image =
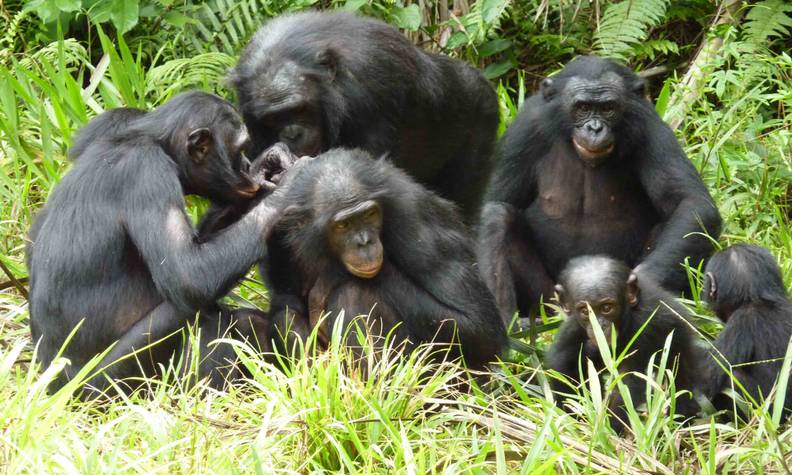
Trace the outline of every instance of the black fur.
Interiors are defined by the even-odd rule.
[[[612,61],[593,57],[583,57],[573,61],[543,85],[542,91],[529,99],[500,142],[496,154],[496,167],[486,195],[480,228],[479,259],[483,275],[494,294],[503,318],[509,320],[516,309],[526,317],[542,296],[547,301],[560,272],[572,257],[589,254],[606,254],[624,261],[631,267],[638,265],[664,287],[678,291],[688,287],[685,271],[681,264],[687,256],[694,265],[711,253],[712,245],[708,239],[691,233],[705,232],[714,237],[719,236],[721,220],[718,211],[700,177],[683,152],[670,128],[662,121],[644,95],[643,83],[631,70]],[[605,158],[584,163],[571,138],[577,131],[570,111],[580,83],[608,87],[612,106],[617,112],[612,119],[602,118],[614,140],[612,152]]]
[[[632,272],[625,264],[606,256],[581,256],[571,260],[559,278],[559,285],[563,287],[562,303],[567,309],[567,316],[556,336],[546,358],[545,366],[581,383],[583,379],[579,373],[579,363],[586,371],[586,359],[591,360],[598,371],[604,368],[598,347],[592,343],[573,305],[582,296],[610,296],[621,302],[623,313],[611,322],[617,332],[616,355],[620,354],[642,326],[647,325],[630,347],[630,354],[618,369],[623,374],[632,372],[645,373],[652,355],[662,350],[668,335],[673,332],[668,363],[679,365],[675,380],[677,391],[686,389],[691,391],[698,387],[700,361],[706,356],[697,344],[695,334],[684,319],[689,315],[687,309],[676,301],[673,296],[659,287],[649,276],[637,274],[637,302],[632,306],[628,301],[628,280]],[[636,408],[645,401],[645,380],[629,374],[623,379],[629,390],[633,404]],[[615,394],[610,406],[613,417],[610,424],[621,433],[628,423],[627,414],[620,395]],[[698,405],[688,394],[677,398],[676,413],[692,417],[698,410]],[[568,392],[568,388],[558,379],[553,379],[550,384],[557,392]],[[609,329],[602,325],[606,335]]]
[[[374,314],[382,320],[385,333],[396,323],[403,323],[397,337],[408,338],[414,343],[431,341],[450,342],[456,330],[466,363],[477,366],[492,360],[501,352],[506,342],[505,328],[499,318],[491,295],[478,275],[474,260],[473,243],[454,206],[423,187],[385,160],[375,160],[365,151],[336,149],[321,155],[301,171],[285,196],[289,206],[278,232],[282,233],[293,266],[285,269],[272,266],[268,269],[273,280],[288,276],[294,289],[289,302],[280,301],[282,310],[287,303],[305,319],[306,311],[314,318],[325,309],[334,312],[344,307],[348,318],[369,313],[376,303]],[[361,279],[350,274],[328,246],[327,222],[337,211],[368,200],[375,200],[382,209],[383,224],[381,238],[384,249],[384,265],[375,278]],[[441,322],[452,320],[456,325]]]
[[[717,409],[729,409],[733,407],[729,397],[721,392],[732,386],[737,393],[742,393],[737,384],[733,384],[730,376],[714,359],[719,359],[724,367],[731,372],[755,401],[760,402],[768,397],[779,375],[785,354],[792,335],[792,303],[787,294],[778,265],[770,252],[763,248],[753,245],[737,244],[716,254],[708,262],[703,296],[720,319],[726,324],[714,343],[717,352],[713,352],[713,358],[710,363],[707,393]],[[792,381],[786,388],[785,405],[785,418],[792,412]],[[765,362],[730,368],[728,364],[737,365],[761,361]]]
[[[254,156],[275,142],[284,141],[299,157],[335,147],[362,148],[376,157],[384,154],[419,182],[460,205],[467,215],[475,214],[491,168],[491,158],[499,117],[496,94],[482,74],[467,63],[419,50],[394,28],[381,21],[342,12],[303,12],[272,19],[259,30],[245,49],[231,75],[231,81],[236,89],[244,118],[254,142]],[[303,101],[298,111],[267,116],[265,112]]]
[[[124,113],[117,123],[118,113],[103,113],[79,135],[73,168],[60,182],[32,226],[27,256],[30,270],[30,311],[33,340],[38,344],[38,357],[44,366],[50,364],[71,331],[82,321],[82,325],[62,353],[71,363],[52,388],[58,388],[75,375],[86,362],[112,344],[118,342],[99,367],[181,329],[201,311],[203,333],[215,335],[233,322],[242,336],[267,324],[256,314],[232,315],[215,303],[258,260],[266,256],[264,242],[279,216],[278,193],[263,200],[261,204],[209,242],[199,244],[185,211],[184,194],[195,193],[221,203],[236,203],[241,199],[238,191],[250,187],[247,177],[237,171],[240,157],[239,142],[246,135],[240,118],[230,103],[210,94],[193,92],[182,94],[152,112]],[[147,375],[180,348],[181,338],[172,338],[139,358]],[[141,372],[136,360],[132,358],[107,368],[106,374],[113,378],[124,378]],[[204,149],[190,139],[197,129],[210,146]],[[89,384],[100,389],[106,385],[105,376],[97,376]],[[203,375],[213,370],[218,363],[210,359],[201,367]]]

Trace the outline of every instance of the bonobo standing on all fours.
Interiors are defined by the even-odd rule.
[[[57,389],[77,374],[83,365],[115,342],[113,349],[99,364],[113,380],[152,374],[175,353],[193,350],[183,346],[180,330],[201,312],[200,326],[202,330],[200,376],[210,376],[214,385],[221,385],[230,372],[222,368],[235,360],[234,351],[224,344],[211,351],[206,344],[234,325],[233,335],[261,342],[268,342],[266,316],[254,311],[229,311],[216,303],[255,262],[266,255],[265,241],[283,210],[282,190],[262,199],[250,212],[209,241],[199,243],[185,209],[184,194],[196,194],[225,205],[248,200],[261,188],[245,175],[242,151],[248,144],[248,134],[234,107],[219,97],[199,92],[183,93],[152,112],[130,110],[109,112],[94,119],[76,140],[75,166],[60,182],[31,228],[27,259],[30,272],[30,315],[33,339],[38,345],[38,359],[47,366],[81,322],[62,354],[71,360],[52,387]],[[104,374],[89,380],[89,386],[101,390],[108,384]],[[145,354],[116,361],[157,341]]]
[[[686,157],[670,128],[663,122],[645,96],[644,82],[627,68],[612,61],[594,57],[581,57],[568,64],[561,72],[541,84],[540,91],[527,101],[497,147],[496,166],[487,194],[480,224],[479,258],[482,274],[495,296],[502,317],[508,322],[516,309],[526,318],[542,297],[549,301],[560,272],[572,257],[589,254],[605,254],[640,268],[664,287],[677,292],[689,287],[683,264],[687,257],[694,267],[712,252],[712,242],[702,232],[716,240],[720,232],[721,217],[697,171]]]

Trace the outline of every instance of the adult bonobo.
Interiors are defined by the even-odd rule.
[[[204,196],[217,203],[234,204],[251,198],[260,187],[239,170],[249,138],[241,119],[229,103],[211,94],[193,92],[180,95],[152,112],[121,114],[126,127],[112,125],[113,114],[101,116],[81,139],[82,149],[74,155],[75,166],[61,181],[31,229],[28,256],[31,289],[30,304],[32,335],[38,346],[38,357],[45,366],[50,363],[75,327],[83,321],[62,354],[72,361],[52,387],[58,388],[77,373],[88,360],[116,343],[98,367],[103,367],[136,350],[163,339],[146,354],[107,366],[106,375],[118,379],[143,373],[149,375],[181,348],[182,336],[171,336],[202,311],[200,324],[203,335],[219,335],[233,324],[239,336],[267,340],[259,333],[269,324],[256,312],[232,313],[215,303],[255,262],[265,256],[265,240],[279,218],[283,203],[280,190],[262,200],[251,211],[207,242],[199,243],[185,210],[184,195],[190,193]],[[200,368],[202,375],[210,374],[217,385],[225,375],[216,370],[233,351],[225,349],[204,360]],[[102,374],[90,380],[89,385],[101,390],[108,382]]]
[[[712,244],[701,232],[717,238],[720,231],[720,215],[701,179],[685,155],[668,126],[664,124],[645,95],[644,84],[631,70],[610,60],[584,56],[571,62],[559,74],[542,82],[539,92],[529,99],[498,145],[496,168],[486,195],[480,228],[479,253],[482,274],[495,295],[503,318],[509,320],[517,308],[525,318],[542,296],[549,299],[559,273],[573,256],[604,253],[639,267],[665,287],[679,292],[689,286],[682,264],[687,257],[694,266],[711,252]]]
[[[652,355],[663,350],[667,338],[673,333],[669,351],[669,368],[677,364],[676,389],[689,391],[676,399],[676,412],[688,417],[696,414],[698,407],[690,392],[699,386],[701,362],[705,359],[704,352],[697,346],[694,333],[686,321],[687,310],[674,300],[673,296],[656,285],[650,277],[634,273],[624,264],[612,258],[600,255],[575,257],[561,274],[556,289],[567,317],[555,338],[546,358],[546,366],[577,382],[584,382],[586,374],[581,375],[578,368],[586,368],[586,359],[591,360],[597,370],[601,371],[604,367],[589,315],[592,310],[608,344],[612,340],[611,332],[616,332],[616,355],[621,354],[629,347],[628,356],[623,360],[618,369],[629,391],[633,404],[636,408],[646,400],[646,380],[636,375],[647,371]],[[621,395],[617,394],[609,405],[612,414],[611,425],[621,433],[628,423],[627,414]],[[557,392],[568,392],[568,388],[556,378],[550,384]]]
[[[792,306],[778,266],[772,254],[764,248],[752,245],[738,244],[715,254],[707,264],[705,283],[702,294],[718,317],[725,323],[725,327],[714,342],[713,359],[709,361],[707,393],[717,409],[729,409],[733,407],[731,399],[722,392],[732,387],[737,394],[742,394],[741,386],[758,404],[769,397],[780,373],[785,355],[792,336]],[[792,413],[792,382],[786,386],[784,419]],[[731,382],[730,372],[737,382]]]
[[[378,20],[341,12],[305,12],[276,18],[265,24],[253,37],[230,76],[237,93],[242,113],[253,140],[253,157],[276,142],[284,142],[296,156],[313,155],[334,147],[362,148],[377,157],[384,154],[418,181],[444,197],[458,203],[467,214],[475,213],[488,178],[499,116],[497,101],[493,88],[482,74],[467,63],[419,50],[394,28]]]
[[[506,345],[505,328],[497,312],[493,298],[478,274],[474,259],[473,242],[452,204],[424,188],[386,160],[374,160],[366,151],[335,149],[321,155],[302,169],[284,196],[289,205],[279,226],[284,232],[291,266],[268,268],[271,281],[291,280],[291,286],[298,290],[289,309],[296,317],[294,327],[306,329],[309,318],[314,325],[325,310],[331,312],[330,326],[342,308],[348,318],[371,313],[374,336],[385,335],[396,327],[396,339],[416,343],[432,341],[450,343],[456,334],[467,363],[476,367],[494,359]],[[285,322],[286,312],[273,316],[274,322]]]

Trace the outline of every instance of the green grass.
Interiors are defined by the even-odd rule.
[[[133,394],[105,405],[76,402],[70,397],[76,383],[50,396],[43,391],[58,365],[42,373],[32,360],[26,301],[15,288],[0,290],[0,462],[3,473],[494,473],[789,473],[792,455],[792,432],[766,404],[754,407],[750,422],[724,426],[704,417],[683,428],[669,416],[674,388],[669,363],[660,354],[646,377],[651,381],[647,407],[631,411],[631,437],[617,438],[607,424],[604,407],[615,391],[624,391],[611,360],[601,388],[595,384],[579,388],[570,403],[572,414],[556,408],[537,357],[513,355],[517,361],[494,366],[490,374],[471,376],[460,366],[427,359],[430,347],[401,358],[395,350],[377,359],[369,353],[363,373],[340,344],[321,354],[307,347],[310,358],[297,359],[284,371],[241,346],[243,361],[254,377],[223,392],[188,385],[174,376],[150,383],[150,397]],[[69,165],[65,157],[73,132],[99,111],[121,105],[153,107],[184,88],[197,87],[225,94],[221,79],[230,59],[223,54],[208,54],[188,59],[170,57],[166,46],[153,58],[100,34],[105,60],[90,62],[85,47],[71,39],[39,48],[25,58],[1,53],[0,76],[0,259],[18,278],[28,274],[24,266],[24,237],[32,218]],[[767,247],[777,255],[787,282],[792,281],[792,234],[789,227],[792,184],[792,58],[787,54],[746,48],[738,42],[727,44],[725,61],[717,63],[700,99],[687,114],[678,136],[718,202],[726,223],[720,245],[750,241]],[[502,84],[498,89],[504,118],[512,119],[527,89],[521,74],[516,91]],[[702,331],[710,335],[719,328],[697,299],[687,302],[700,319]],[[258,285],[249,283],[235,291],[243,298],[266,306],[266,292]],[[538,335],[540,349],[551,341],[552,331]]]

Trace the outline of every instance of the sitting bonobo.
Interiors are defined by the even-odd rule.
[[[195,321],[200,311],[201,357],[199,376],[211,376],[211,384],[218,386],[235,371],[226,368],[236,357],[229,345],[218,345],[210,352],[207,342],[232,328],[231,336],[267,341],[268,320],[256,311],[231,311],[215,303],[266,253],[265,242],[281,214],[284,203],[281,188],[258,202],[245,216],[204,242],[199,241],[185,210],[185,194],[194,194],[228,205],[251,200],[261,187],[246,176],[243,150],[250,144],[247,132],[234,107],[219,97],[199,92],[183,93],[152,112],[123,114],[124,124],[113,124],[113,114],[99,116],[86,131],[94,140],[83,139],[72,170],[62,179],[31,228],[28,255],[31,288],[30,309],[32,334],[41,363],[47,367],[60,352],[70,361],[50,389],[57,389],[74,377],[88,361],[114,345],[96,368],[98,373],[88,381],[88,390],[102,391],[110,380],[152,375],[175,354],[194,350],[183,345],[181,329]],[[122,358],[138,350],[138,358]]]
[[[288,246],[287,254],[267,268],[271,280],[280,280],[281,288],[292,288],[294,292],[283,306],[273,310],[273,322],[302,332],[318,321],[324,311],[331,314],[320,329],[325,336],[343,308],[347,317],[370,315],[369,335],[378,346],[389,332],[397,341],[450,343],[458,341],[459,347],[453,346],[452,355],[461,354],[469,365],[478,366],[495,359],[505,347],[507,336],[491,295],[478,274],[474,259],[473,241],[452,203],[429,191],[385,160],[376,160],[361,150],[334,149],[321,155],[303,167],[285,193],[285,200],[289,205],[278,228]],[[349,331],[347,343],[354,348],[358,337],[354,326]]]
[[[618,369],[629,391],[635,408],[645,402],[646,381],[634,373],[645,373],[653,355],[662,351],[667,337],[673,332],[668,360],[678,368],[675,380],[677,391],[685,389],[692,391],[677,397],[676,412],[687,417],[695,415],[699,407],[692,397],[699,363],[703,361],[704,354],[695,343],[695,336],[685,320],[688,311],[676,301],[671,294],[663,290],[647,277],[633,273],[624,263],[605,256],[583,256],[572,259],[560,276],[556,290],[567,317],[557,334],[546,359],[546,366],[577,382],[583,382],[586,375],[579,374],[579,368],[587,368],[586,360],[590,360],[599,372],[604,366],[589,313],[593,311],[595,319],[603,331],[606,342],[610,345],[612,332],[616,331],[616,355],[620,354],[629,346],[628,356],[623,360]],[[609,407],[612,414],[611,423],[617,432],[622,433],[628,425],[627,413],[619,393],[615,392]],[[556,392],[563,392],[569,388],[558,379],[553,379],[551,385]]]

